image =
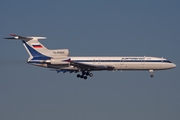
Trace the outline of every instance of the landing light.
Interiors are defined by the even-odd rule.
[[[16,36],[15,39],[18,39],[20,37]]]

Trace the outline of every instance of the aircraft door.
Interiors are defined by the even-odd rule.
[[[122,60],[121,59],[119,65],[120,63],[120,69],[121,69],[125,68],[123,67],[124,65],[124,61]]]
[[[100,64],[101,62],[101,60],[99,59],[97,60],[93,59],[93,63],[96,64]]]
[[[141,63],[143,66],[145,64],[145,60],[142,60]]]
[[[124,61],[122,60],[120,60],[120,65],[123,65],[124,63]]]
[[[101,64],[101,60],[99,58],[98,63],[99,64]]]

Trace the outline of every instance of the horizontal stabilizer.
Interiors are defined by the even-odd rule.
[[[9,35],[13,37],[8,37],[3,39],[12,39],[21,40],[25,40],[38,39],[38,40],[41,39],[46,39],[46,37],[41,37],[27,36],[28,37],[20,36],[15,34],[11,34]]]

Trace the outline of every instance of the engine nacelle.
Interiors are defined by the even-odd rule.
[[[64,60],[66,59],[59,59],[53,58],[55,59],[46,60],[46,64],[47,63],[54,65],[58,64],[59,65],[68,65],[70,63],[67,61]]]

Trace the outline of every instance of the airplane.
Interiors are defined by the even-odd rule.
[[[61,72],[65,73],[67,72],[72,73],[76,73],[81,72],[81,74],[77,74],[77,77],[80,78],[87,79],[87,77],[92,77],[93,75],[92,71],[105,71],[103,70],[109,71],[136,70],[149,71],[150,73],[150,77],[153,78],[154,76],[153,72],[157,70],[164,70],[171,69],[176,67],[176,64],[175,64],[168,60],[164,58],[157,57],[139,56],[124,56],[108,57],[110,56],[100,57],[101,56],[94,57],[80,56],[82,57],[69,56],[69,50],[67,49],[56,49],[52,50],[48,49],[42,44],[38,41],[47,38],[45,37],[34,37],[28,36],[26,37],[13,34],[10,34],[11,37],[4,38],[7,39],[22,40],[22,42],[30,57],[28,58],[27,63],[37,66],[41,67],[50,68],[56,71],[57,71],[57,73]]]

